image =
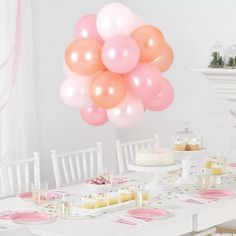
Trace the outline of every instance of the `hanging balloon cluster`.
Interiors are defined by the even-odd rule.
[[[169,107],[173,100],[173,89],[169,81],[164,78],[161,73],[166,71],[172,63],[173,59],[173,51],[165,41],[163,34],[159,29],[151,25],[145,25],[140,17],[130,11],[125,5],[118,3],[111,3],[106,5],[99,11],[98,15],[85,15],[78,20],[76,27],[76,38],[68,47],[65,53],[64,70],[66,77],[61,87],[60,92],[62,101],[69,107],[80,109],[81,115],[85,122],[92,125],[102,125],[110,120],[116,127],[123,128],[127,128],[137,125],[141,120],[145,109],[156,111],[160,111]]]

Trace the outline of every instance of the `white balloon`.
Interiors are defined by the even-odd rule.
[[[105,5],[98,13],[96,22],[97,28],[97,29],[101,37],[105,40],[107,40],[116,35],[130,35],[134,27],[134,19],[133,14],[129,9],[128,7],[120,3],[112,3]]]
[[[138,125],[142,119],[144,111],[144,107],[142,101],[134,98],[129,95],[122,101],[120,105],[114,108],[107,110],[107,114],[109,119],[116,127],[121,128],[127,128],[134,127]]]

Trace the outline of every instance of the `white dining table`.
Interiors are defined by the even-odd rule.
[[[119,212],[111,212],[95,218],[73,219],[57,219],[56,221],[46,224],[37,224],[27,225],[33,234],[44,236],[73,236],[78,235],[95,236],[129,236],[150,236],[154,235],[177,236],[186,234],[193,231],[200,231],[231,220],[236,219],[236,198],[234,195],[232,198],[219,200],[209,204],[198,204],[183,202],[178,196],[182,194],[191,193],[197,189],[197,186],[179,186],[171,185],[162,193],[160,193],[156,203],[158,208],[166,209],[170,214],[170,216],[166,218],[143,223],[136,225],[129,225],[117,223],[111,220],[118,214],[122,214],[127,210],[123,210]],[[31,211],[35,209],[35,205],[31,202],[24,201],[17,197],[13,197],[0,200],[0,212],[6,210],[10,210],[14,211],[18,210]],[[230,190],[236,193],[236,175],[230,172],[221,185],[216,188]],[[87,184],[79,184],[63,188],[64,191],[82,193],[87,191]],[[0,220],[0,226],[5,223],[15,225],[14,223],[3,221],[5,220]],[[139,175],[136,173],[131,173],[133,179],[135,175]],[[165,181],[170,181],[167,177]]]

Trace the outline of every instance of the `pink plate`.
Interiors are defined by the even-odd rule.
[[[236,168],[236,163],[230,163],[229,166],[235,168]]]
[[[49,214],[45,213],[29,212],[24,212],[20,213],[16,213],[11,215],[10,219],[14,222],[20,224],[33,224],[48,223],[52,221],[53,221],[54,218]]]
[[[201,197],[214,198],[228,198],[233,196],[233,193],[230,191],[220,190],[214,189],[210,189],[212,190],[206,190],[198,192],[197,195]]]
[[[26,193],[22,193],[18,195],[18,197],[24,200],[28,201],[32,201],[32,192],[24,192]]]
[[[112,184],[116,185],[125,183],[129,181],[126,177],[114,177],[112,180]]]
[[[162,217],[166,217],[169,213],[165,210],[163,209],[159,209],[143,208],[138,208],[136,209],[132,209],[127,211],[127,213],[133,217],[139,218],[142,219],[150,219]]]

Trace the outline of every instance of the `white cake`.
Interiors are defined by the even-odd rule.
[[[164,166],[174,164],[175,160],[172,150],[168,149],[141,149],[137,151],[135,158],[135,162],[137,165],[148,166]]]

